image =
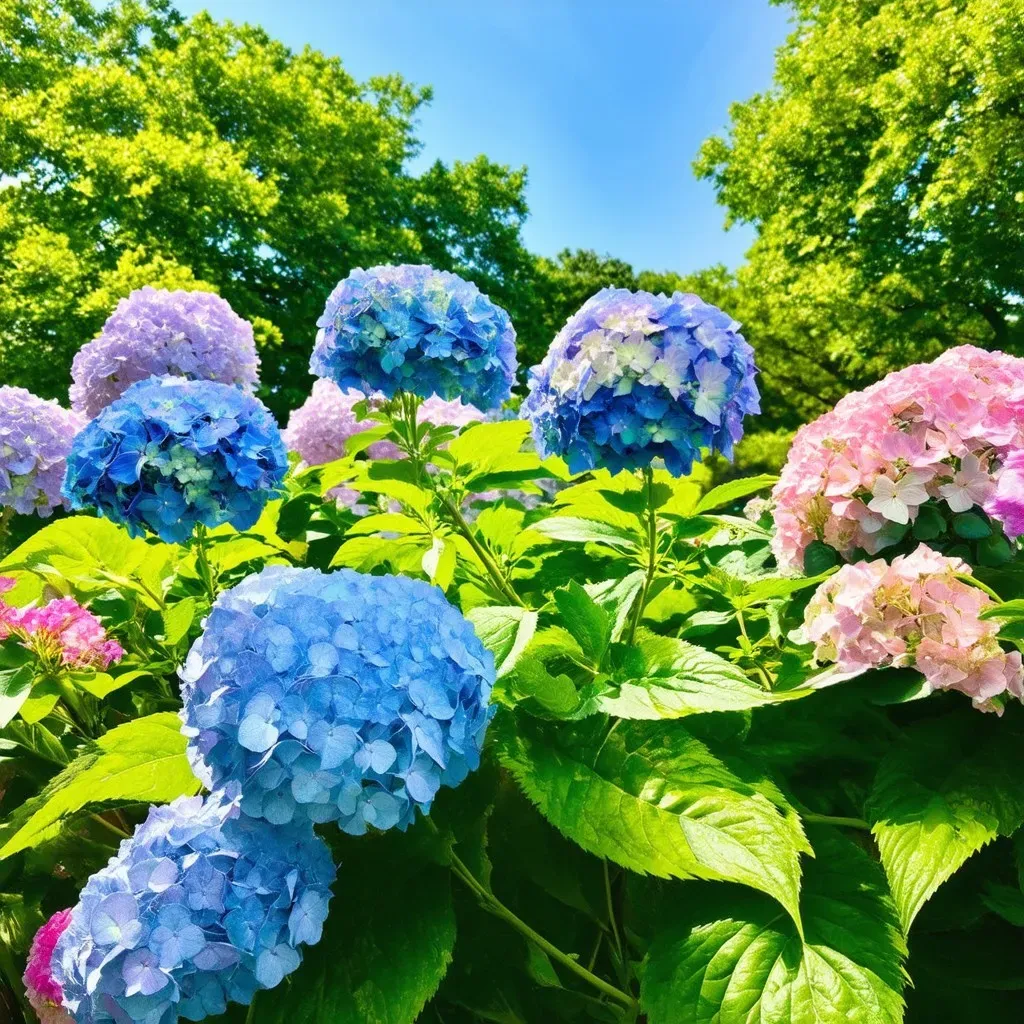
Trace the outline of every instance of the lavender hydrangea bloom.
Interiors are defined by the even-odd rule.
[[[740,325],[720,310],[692,294],[674,293],[672,297],[608,288],[591,297],[556,336],[543,362],[533,369],[522,415],[531,421],[536,444],[543,455],[564,455],[573,473],[602,466],[614,472],[648,466],[658,456],[675,476],[688,474],[703,449],[716,449],[730,458],[734,443],[743,435],[743,416],[760,411],[752,348],[738,332]]]
[[[50,516],[54,508],[67,503],[60,493],[65,471],[65,462],[75,435],[86,423],[79,415],[60,406],[57,402],[42,399],[22,388],[3,385],[0,389],[0,506],[7,506],[22,514],[34,513],[43,518]]]
[[[224,1012],[229,1001],[248,1005],[257,991],[272,988],[300,965],[302,945],[319,942],[336,873],[328,848],[308,827],[276,828],[263,821],[239,815],[237,788],[207,797],[182,797],[167,806],[152,808],[146,820],[104,868],[90,878],[53,953],[53,979],[61,986],[64,1003],[79,1024],[171,1024],[181,1018],[196,1021]]]
[[[130,385],[154,376],[168,375],[233,384],[249,391],[257,384],[259,363],[251,324],[237,315],[225,300],[209,292],[173,291],[144,287],[121,300],[97,337],[80,348],[73,361],[70,397],[73,408],[92,418],[123,394]]]
[[[273,416],[257,399],[227,384],[170,377],[153,378],[131,386],[120,399],[111,404],[76,437],[67,461],[64,493],[74,508],[94,507],[104,516],[125,526],[134,537],[149,529],[165,541],[182,543],[188,540],[198,522],[211,528],[227,522],[242,530],[254,525],[268,499],[278,491],[287,468],[287,455]]]
[[[369,394],[378,390],[391,398],[399,389],[426,398],[436,394],[447,401],[458,397],[485,410],[495,408],[510,396],[516,373],[515,334],[507,313],[481,293],[475,285],[453,274],[418,264],[356,269],[333,290],[317,323],[319,329],[309,368],[314,375],[334,380],[341,388],[355,388]]]
[[[488,703],[494,679],[494,662],[462,615],[433,586],[404,577],[363,575],[344,568],[324,575],[317,570],[271,566],[219,596],[181,671],[184,729],[195,774],[214,787],[236,780],[243,785],[242,811],[280,825],[294,820],[337,821],[345,832],[362,835],[368,827],[404,829],[413,821],[417,807],[427,812],[440,786],[457,786],[478,763],[481,744],[491,713]]]

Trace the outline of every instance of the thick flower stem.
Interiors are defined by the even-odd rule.
[[[197,557],[197,567],[211,604],[212,605],[217,596],[212,569],[208,558],[206,546],[207,535],[205,526],[201,523],[196,526],[195,542]]]
[[[630,1011],[635,1009],[636,1003],[632,997],[591,972],[577,960],[560,950],[523,921],[491,893],[472,873],[456,854],[451,853],[451,862],[454,873],[475,894],[486,909],[511,925],[555,961],[609,998]]]
[[[643,469],[646,495],[647,543],[647,555],[648,561],[645,578],[641,590],[636,599],[626,639],[628,645],[632,644],[646,605],[649,591],[654,578],[657,565],[658,544],[656,511],[654,503],[654,484],[652,467],[648,466]]]
[[[802,812],[801,817],[804,822],[810,824],[823,824],[869,831],[872,829],[869,822],[861,818],[825,815],[808,812]]]

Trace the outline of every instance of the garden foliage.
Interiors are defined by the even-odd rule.
[[[577,343],[561,337],[521,410],[478,410],[431,394],[398,368],[411,359],[478,398],[506,385],[513,370],[505,314],[459,279],[396,269],[403,284],[328,320],[350,342],[313,364],[327,374],[283,436],[294,450],[285,476],[260,463],[282,443],[266,412],[243,390],[203,379],[202,359],[129,390],[64,447],[77,515],[40,505],[35,530],[0,562],[0,908],[0,973],[26,1020],[168,1024],[179,1019],[269,1022],[591,1022],[823,1024],[1018,1020],[1024,981],[1017,953],[1024,924],[1024,784],[1016,762],[1024,733],[1024,608],[1017,450],[1024,425],[1024,360],[959,350],[976,374],[964,398],[982,401],[993,366],[1005,377],[995,447],[941,410],[876,397],[877,436],[861,430],[857,446],[830,421],[804,435],[782,480],[757,475],[714,486],[699,459],[737,439],[758,408],[749,349],[730,317],[691,296],[618,295]],[[0,493],[7,506],[38,470],[26,455]]]

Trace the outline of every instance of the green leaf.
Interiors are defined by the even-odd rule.
[[[553,676],[540,661],[534,658],[525,658],[517,664],[512,686],[517,697],[534,699],[547,712],[557,717],[570,715],[576,710],[580,702],[579,696],[575,686],[570,678],[564,674]]]
[[[17,714],[28,697],[35,673],[34,655],[16,639],[10,638],[0,644],[0,728],[7,726]]]
[[[593,696],[596,709],[620,718],[637,719],[672,719],[708,712],[735,711],[772,704],[805,696],[812,691],[768,691],[752,680],[739,668],[722,657],[699,646],[672,638],[646,634],[639,647],[644,663],[644,674],[615,685],[606,685]]]
[[[508,457],[519,453],[530,432],[530,426],[527,421],[518,419],[476,424],[465,429],[449,444],[448,452],[457,462],[472,467],[476,473],[500,470]]]
[[[448,869],[414,859],[400,836],[369,836],[342,850],[338,882],[333,886],[334,898],[321,942],[304,950],[303,965],[276,989],[258,995],[256,1017],[261,1024],[412,1024],[438,987],[450,963],[455,939],[455,925]]]
[[[1013,599],[983,609],[978,616],[982,619],[997,619],[1010,622],[1024,621],[1024,599]]]
[[[346,536],[351,537],[369,535],[386,532],[404,535],[424,535],[428,532],[423,522],[412,517],[398,513],[381,513],[365,516],[360,519],[347,530]]]
[[[853,843],[825,829],[811,831],[817,856],[807,867],[802,906],[806,934],[803,939],[777,906],[758,894],[724,890],[695,892],[685,922],[658,933],[651,944],[641,981],[641,1003],[650,1024],[899,1024],[903,1018],[902,988],[905,980],[900,963],[907,953],[894,909],[877,866]]]
[[[514,667],[535,634],[538,618],[537,613],[517,606],[493,606],[473,609],[466,615],[484,646],[494,655],[497,677],[504,676]]]
[[[187,635],[194,620],[197,606],[195,598],[186,597],[167,607],[162,616],[164,636],[165,641],[172,646],[176,646]]]
[[[833,568],[839,564],[839,556],[836,550],[822,541],[815,540],[808,545],[804,552],[804,570],[807,576],[818,576]]]
[[[610,616],[612,623],[610,640],[614,642],[619,640],[629,620],[634,603],[643,588],[645,577],[645,570],[637,570],[622,578],[584,585],[584,591]]]
[[[946,519],[936,506],[931,504],[924,504],[918,508],[918,512],[913,524],[912,531],[915,538],[920,540],[927,541],[935,540],[946,532]]]
[[[60,699],[61,695],[57,682],[53,677],[39,677],[34,683],[29,693],[28,698],[24,700],[19,710],[20,717],[28,724],[37,724],[51,714]]]
[[[976,540],[988,537],[992,534],[992,527],[986,518],[973,512],[964,512],[953,516],[952,523],[954,533],[959,537],[969,540]]]
[[[456,546],[452,538],[446,539],[436,536],[432,538],[430,547],[423,553],[420,564],[423,572],[430,581],[445,591],[451,583],[454,573],[456,561]]]
[[[577,583],[573,580],[567,587],[556,590],[553,595],[565,627],[579,644],[585,655],[593,666],[599,666],[610,643],[613,623],[610,615]]]
[[[160,713],[131,721],[108,732],[49,782],[41,794],[19,809],[0,831],[6,842],[0,852],[0,860],[20,851],[40,844],[58,835],[65,820],[85,809],[143,803],[163,803],[181,795],[198,792],[200,785],[193,774],[185,754],[185,738],[181,735],[179,718],[174,713]]]
[[[1012,835],[1024,822],[1024,778],[1016,765],[1024,734],[1016,719],[1001,720],[968,709],[913,727],[882,761],[866,808],[904,928],[908,930],[922,906],[974,853],[999,836]]]
[[[802,590],[817,586],[832,575],[832,571],[826,571],[812,577],[791,577],[775,576],[757,579],[749,583],[743,594],[732,600],[733,605],[742,609],[773,599],[787,597]]]
[[[492,728],[499,758],[548,820],[584,849],[639,873],[667,877],[736,881],[771,894],[799,921],[800,853],[809,851],[797,814],[773,784],[750,764],[723,760],[676,722],[669,730],[659,723],[618,721],[611,730],[603,719],[590,719],[578,724],[548,723],[500,713]]]
[[[627,550],[637,550],[638,542],[635,531],[592,520],[567,516],[553,516],[533,524],[531,529],[550,539],[561,541],[582,543],[593,542]]]
[[[778,476],[764,474],[758,476],[748,477],[726,482],[711,489],[699,501],[694,511],[698,514],[731,506],[740,500],[772,486],[778,481]]]
[[[119,673],[116,677],[107,673],[91,670],[76,671],[68,673],[74,684],[98,699],[103,699],[113,692],[141,678],[153,675],[149,669],[138,669]]]

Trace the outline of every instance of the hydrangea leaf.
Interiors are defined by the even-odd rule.
[[[505,675],[514,667],[535,634],[539,613],[515,606],[496,606],[473,609],[467,615],[482,643],[494,655],[497,678]]]
[[[345,846],[340,856],[343,865],[334,889],[336,911],[328,917],[321,943],[305,952],[303,964],[288,983],[257,998],[257,1017],[261,1024],[400,1024],[412,1024],[441,982],[452,959],[456,931],[448,869],[438,865],[421,863],[409,857],[401,841],[386,837]]]
[[[751,679],[739,668],[717,654],[683,640],[647,634],[639,645],[644,664],[642,675],[619,682],[601,683],[592,696],[593,708],[621,718],[638,719],[673,719],[706,712],[735,711],[772,704],[807,696],[811,691],[768,691]]]
[[[725,508],[747,497],[773,486],[778,480],[778,476],[763,474],[730,481],[712,488],[698,501],[694,511],[698,514]]]
[[[615,526],[590,519],[567,516],[553,516],[533,524],[532,529],[543,536],[553,540],[578,543],[593,542],[634,551],[638,546],[638,540],[635,530]]]
[[[177,714],[161,713],[134,720],[112,729],[50,781],[40,795],[27,802],[6,823],[0,835],[6,842],[0,850],[0,859],[40,844],[58,835],[65,820],[81,811],[93,807],[165,802],[184,794],[196,793],[201,786],[192,773],[185,752],[186,746]]]
[[[562,722],[551,725],[507,714],[497,718],[494,727],[499,757],[547,819],[582,848],[639,873],[665,877],[736,881],[772,895],[799,923],[800,853],[810,852],[796,813],[776,787],[752,765],[721,757],[677,723],[669,730],[659,724],[619,720],[611,727],[602,717],[572,725]]]
[[[924,903],[975,853],[999,836],[1011,836],[1024,822],[1024,781],[1016,763],[1024,735],[1017,719],[1001,720],[968,710],[917,726],[881,762],[867,810],[904,929],[908,930]]]
[[[554,599],[567,630],[579,644],[590,664],[596,667],[600,665],[612,637],[613,621],[608,612],[599,604],[576,581],[571,581],[567,587],[554,591]]]
[[[777,905],[757,894],[735,890],[695,891],[688,903],[688,920],[657,935],[649,951],[641,986],[641,1003],[651,1024],[864,1024],[899,1024],[903,1017],[901,962],[906,953],[895,910],[878,868],[860,848],[829,830],[817,829],[811,832],[818,858],[808,863],[802,901],[804,939]]]
[[[195,599],[191,597],[186,597],[167,607],[162,616],[165,641],[172,646],[176,645],[187,635],[195,617],[197,605]]]

